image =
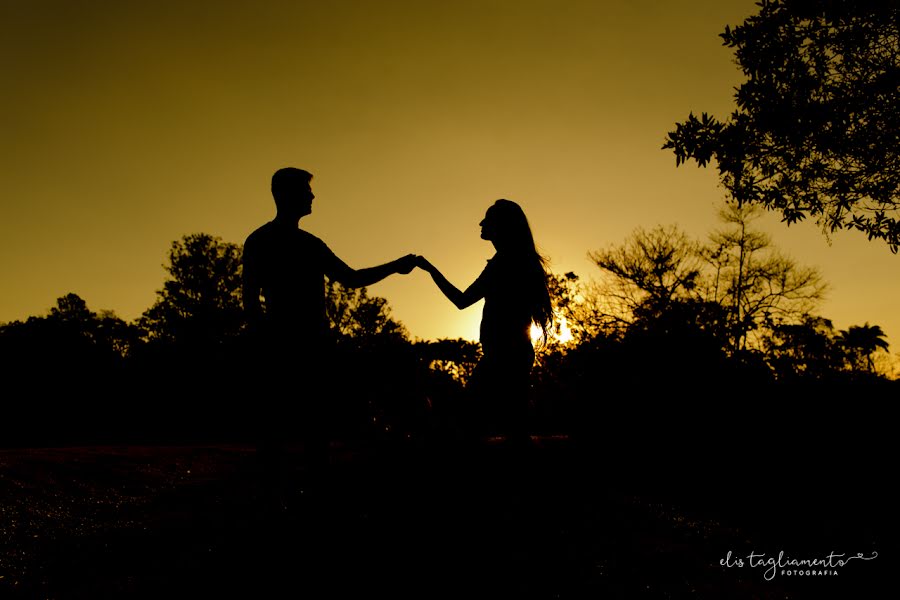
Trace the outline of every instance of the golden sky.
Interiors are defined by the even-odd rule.
[[[60,295],[75,291],[95,310],[110,309],[130,320],[150,306],[165,276],[162,266],[170,243],[188,233],[207,232],[238,243],[275,213],[268,186],[272,171],[286,165],[314,172],[315,212],[301,222],[354,268],[371,266],[410,252],[424,254],[461,288],[478,276],[493,248],[479,237],[478,223],[493,200],[503,197],[520,202],[554,271],[574,271],[586,279],[598,273],[586,253],[624,240],[635,227],[674,223],[699,239],[716,226],[716,209],[723,196],[714,170],[675,166],[674,155],[660,149],[669,130],[690,111],[728,116],[741,74],[717,34],[757,11],[753,0],[652,1],[479,0],[192,1],[0,0],[0,190],[0,322],[44,313]],[[853,231],[838,233],[830,246],[814,224],[786,227],[773,215],[763,220],[776,245],[802,264],[819,267],[831,289],[819,312],[841,328],[866,322],[881,325],[894,345],[900,344],[898,257]],[[420,271],[371,286],[371,293],[383,296],[414,338],[476,337],[481,305],[458,312]]]

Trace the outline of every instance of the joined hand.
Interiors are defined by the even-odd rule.
[[[399,274],[408,274],[417,266],[419,257],[414,254],[409,254],[396,261],[396,269]]]
[[[423,256],[419,255],[420,256],[416,256],[416,266],[430,273],[434,270],[434,266]]]

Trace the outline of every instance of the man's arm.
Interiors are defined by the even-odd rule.
[[[256,257],[255,246],[248,241],[244,246],[242,257],[242,301],[245,318],[251,329],[257,329],[261,323],[263,316],[262,306],[260,302],[261,284],[260,282]]]
[[[408,274],[416,265],[416,255],[409,254],[396,260],[378,266],[362,269],[353,269],[335,257],[335,262],[328,276],[348,288],[356,288],[368,286],[378,282],[393,274]]]

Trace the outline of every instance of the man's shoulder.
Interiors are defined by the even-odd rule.
[[[302,229],[297,229],[298,238],[306,242],[318,244],[325,245],[325,242],[318,237],[311,233]]]
[[[308,232],[303,230],[298,230],[305,247],[311,251],[315,251],[323,260],[334,256],[334,253],[323,240]]]
[[[270,246],[282,247],[286,245],[302,248],[309,250],[313,249],[331,252],[326,243],[310,232],[297,228],[285,228],[278,225],[272,220],[251,232],[244,243],[245,251],[248,246],[264,248]]]
[[[273,232],[273,223],[270,221],[259,227],[249,234],[245,241],[245,245],[258,243],[270,237]]]
[[[292,228],[277,224],[275,221],[269,221],[259,227],[249,234],[246,240],[248,242],[253,242],[274,239],[290,239],[297,240],[301,242],[313,242],[324,243],[316,236],[306,231],[296,228]]]

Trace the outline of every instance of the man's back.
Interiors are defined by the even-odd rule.
[[[246,275],[261,291],[266,303],[261,325],[270,332],[285,335],[301,335],[320,340],[327,330],[324,291],[324,277],[338,271],[344,265],[319,238],[295,227],[272,221],[262,226],[249,235],[244,246],[243,267]]]

